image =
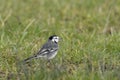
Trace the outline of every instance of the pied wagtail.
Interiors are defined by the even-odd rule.
[[[48,40],[42,47],[38,52],[38,53],[24,60],[26,62],[32,59],[37,58],[41,58],[42,57],[48,60],[49,60],[55,57],[58,51],[59,47],[58,48],[58,43],[60,39],[57,35],[53,35],[51,36],[50,36]]]

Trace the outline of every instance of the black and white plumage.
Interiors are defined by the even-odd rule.
[[[54,36],[50,36],[48,40],[42,47],[38,52],[38,53],[33,56],[30,57],[24,60],[25,62],[35,58],[41,58],[42,57],[49,60],[55,57],[58,51],[59,46],[58,48],[59,37],[56,35],[52,35]]]

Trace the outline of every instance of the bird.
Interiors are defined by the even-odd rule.
[[[27,62],[32,59],[39,58],[44,58],[48,60],[48,61],[54,58],[57,54],[59,48],[58,43],[60,39],[60,37],[56,35],[53,35],[49,37],[47,42],[44,44],[36,54],[32,56],[27,58],[27,59],[24,60],[24,62]]]

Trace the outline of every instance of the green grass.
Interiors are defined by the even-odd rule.
[[[120,80],[120,8],[120,1],[118,0],[61,0],[7,0],[1,0],[0,3],[0,80],[57,80]],[[45,43],[49,36],[54,34],[58,35],[64,40],[59,43],[60,49],[57,56],[53,59],[51,64],[47,64],[46,61],[40,59],[29,61],[31,62],[24,64],[20,62],[30,56],[31,56],[37,52],[41,46]]]

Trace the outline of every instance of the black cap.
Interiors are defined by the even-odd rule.
[[[49,41],[50,40],[54,39],[52,38],[58,35],[53,35],[49,37]]]

